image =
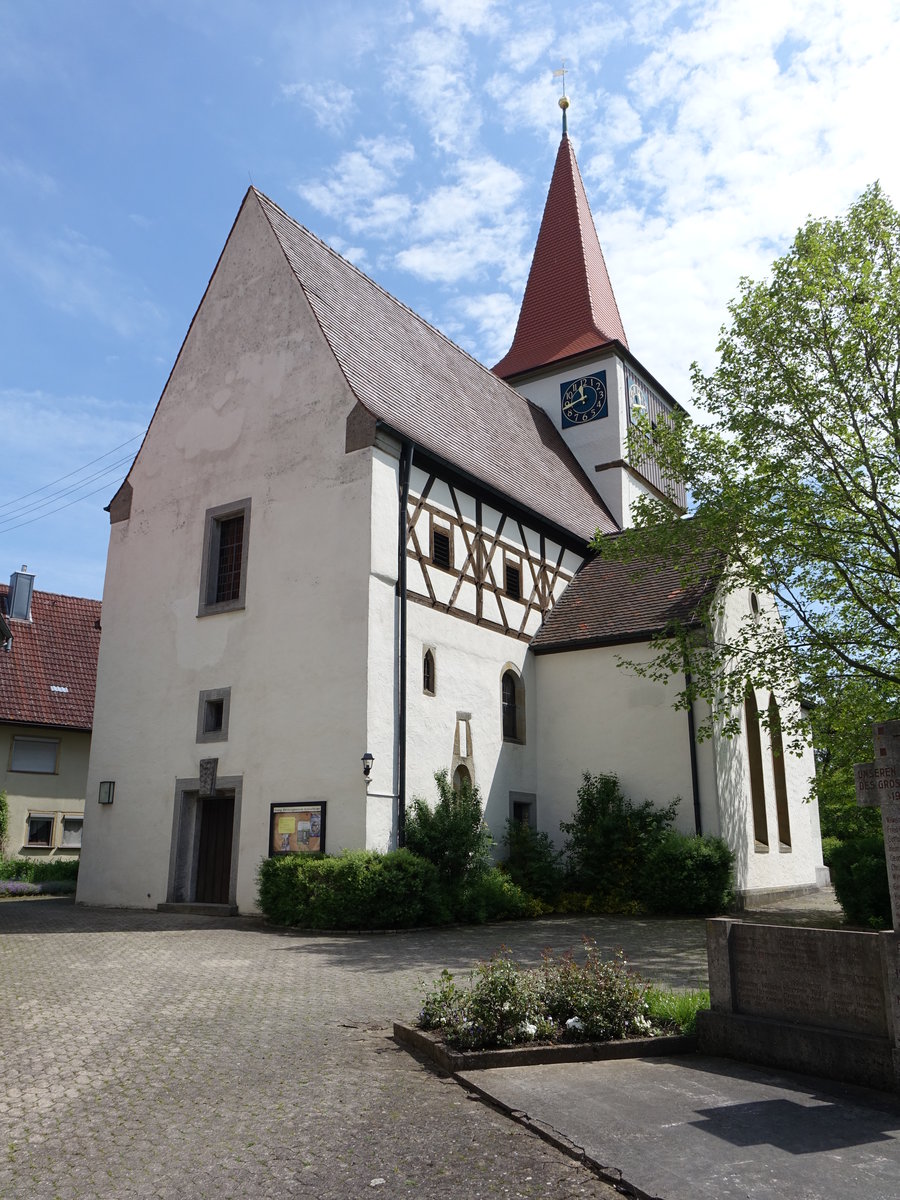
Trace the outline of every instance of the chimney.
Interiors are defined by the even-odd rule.
[[[34,574],[27,571],[27,567],[24,563],[20,571],[15,571],[11,574],[7,602],[7,615],[9,619],[31,621],[31,601],[33,592]]]

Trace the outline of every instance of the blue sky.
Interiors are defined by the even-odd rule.
[[[896,126],[900,72],[900,4],[895,0],[636,0],[606,3],[483,0],[0,0],[0,578],[26,562],[43,590],[101,596],[108,526],[104,509],[128,467],[250,181],[489,366],[509,347],[560,134],[559,85],[551,73],[567,60],[570,129],[632,351],[680,400],[690,402],[689,363],[714,364],[717,334],[741,276],[761,278],[808,214],[837,215],[875,178],[900,203]]]

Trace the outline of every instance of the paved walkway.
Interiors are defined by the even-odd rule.
[[[36,899],[0,902],[0,1063],[0,1196],[5,1200],[166,1200],[389,1196],[476,1200],[481,1197],[603,1198],[617,1194],[582,1166],[493,1108],[470,1098],[476,1089],[568,1140],[648,1195],[671,1200],[844,1200],[848,1194],[891,1200],[900,1195],[900,1103],[892,1097],[700,1057],[472,1072],[471,1092],[437,1076],[395,1045],[389,1037],[392,1019],[415,1017],[422,979],[431,982],[444,966],[463,970],[506,943],[520,962],[537,962],[544,947],[578,949],[585,933],[607,952],[621,946],[632,964],[653,980],[677,986],[703,986],[706,976],[704,922],[571,917],[489,927],[358,936],[307,936],[273,932],[251,919],[218,920],[157,913],[78,908],[69,900]],[[809,909],[788,902],[768,908],[768,920],[807,922]],[[828,897],[813,902],[827,918]]]
[[[418,1198],[539,1197],[611,1197],[615,1194],[582,1166],[421,1065],[389,1040],[392,1020],[413,1018],[420,1003],[419,981],[434,979],[443,967],[464,968],[507,943],[522,962],[537,962],[543,947],[578,948],[585,932],[607,951],[618,946],[651,977],[674,984],[699,985],[706,978],[703,922],[566,918],[500,926],[353,937],[292,935],[267,931],[259,922],[77,907],[69,900],[35,899],[0,902],[0,1062],[0,1196],[5,1200],[129,1200],[133,1197],[202,1198],[413,1196]]]

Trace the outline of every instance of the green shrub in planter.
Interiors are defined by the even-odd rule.
[[[883,836],[874,835],[847,839],[831,851],[829,864],[836,896],[847,919],[853,923],[880,929],[891,928],[892,918]]]
[[[301,854],[263,859],[258,872],[259,904],[266,917],[274,923],[312,928],[394,928],[447,922],[449,915],[436,870],[432,864],[406,850],[397,850],[384,854],[366,851],[347,852],[337,857]]]
[[[671,829],[650,851],[641,872],[640,892],[642,900],[650,911],[684,914],[711,914],[726,911],[733,901],[733,875],[734,853],[722,839],[708,836],[686,835]]]

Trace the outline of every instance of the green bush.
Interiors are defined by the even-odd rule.
[[[541,915],[542,909],[540,903],[524,891],[499,868],[471,872],[465,881],[447,897],[453,919],[465,923],[479,924],[491,921],[527,918]]]
[[[0,858],[0,879],[15,880],[32,883],[76,881],[78,876],[79,859]]]
[[[651,847],[640,873],[640,898],[650,911],[683,914],[711,914],[726,911],[734,900],[733,877],[734,853],[722,839],[707,836],[687,835],[670,829],[657,844]]]
[[[570,953],[555,958],[547,951],[539,969],[521,969],[504,949],[474,968],[468,988],[457,986],[451,973],[445,970],[425,996],[418,1022],[423,1028],[439,1030],[448,1044],[460,1050],[508,1046],[533,1040],[552,1041],[608,1040],[649,1034],[655,1031],[647,1015],[646,997],[647,985],[626,967],[621,955],[604,962],[592,940],[585,938],[586,954],[584,963],[578,963]]]
[[[259,904],[267,919],[277,924],[302,926],[310,928],[394,928],[445,923],[450,914],[440,886],[437,870],[432,864],[406,850],[397,850],[384,854],[366,851],[347,852],[337,857],[302,854],[274,857],[263,860],[258,871]]]
[[[555,850],[549,836],[544,832],[535,831],[526,823],[508,819],[503,840],[507,856],[502,866],[513,882],[525,892],[549,905],[555,905],[561,895],[564,876],[562,864],[563,852]]]
[[[823,862],[826,867],[831,867],[833,853],[842,843],[843,839],[836,836],[822,836],[822,843]]]
[[[867,925],[879,930],[892,927],[892,916],[883,835],[849,838],[831,850],[829,863],[836,896],[847,919],[855,924]]]
[[[575,816],[571,822],[561,822],[560,829],[570,836],[566,850],[571,890],[587,892],[593,896],[599,911],[622,911],[622,905],[633,905],[640,897],[640,886],[643,869],[652,849],[659,844],[673,824],[679,800],[675,799],[663,808],[657,808],[649,800],[636,805],[622,793],[618,778],[611,774],[592,775],[586,772],[578,792]]]
[[[479,789],[465,780],[458,791],[453,788],[444,769],[434,775],[438,791],[438,802],[432,809],[422,797],[414,797],[406,819],[405,844],[407,849],[432,863],[437,869],[442,884],[451,895],[461,887],[468,874],[488,870],[491,864],[492,837],[484,819]]]

